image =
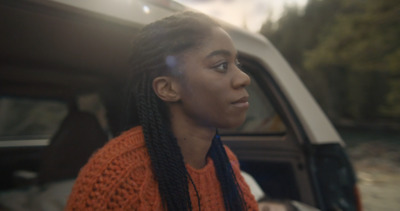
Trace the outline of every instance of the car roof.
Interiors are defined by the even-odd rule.
[[[40,66],[37,70],[43,71],[41,64],[46,64],[52,70],[38,74],[32,74],[32,77],[51,77],[52,71],[64,72],[63,79],[68,78],[68,71],[74,70],[84,73],[81,80],[91,80],[96,84],[96,74],[105,74],[112,78],[114,74],[118,74],[128,69],[127,62],[129,54],[129,47],[124,44],[130,40],[133,33],[144,25],[172,14],[177,11],[188,9],[176,2],[168,1],[121,0],[117,1],[100,0],[26,0],[17,2],[11,1],[2,1],[0,11],[3,17],[14,16],[15,20],[8,23],[7,27],[3,28],[7,33],[2,32],[0,42],[3,47],[0,54],[6,61],[2,71],[8,71],[7,77],[11,77],[13,68],[12,59],[15,54],[24,57],[30,67],[31,63]],[[266,38],[259,34],[249,32],[224,22],[220,21],[225,30],[230,34],[239,52],[251,57],[256,60],[267,69],[281,89],[292,106],[302,125],[311,143],[317,144],[332,143],[343,143],[339,135],[326,116],[287,62]],[[43,41],[40,30],[48,30],[51,35]],[[74,41],[75,37],[79,37],[87,41],[84,46]],[[92,33],[86,33],[96,31],[96,37],[90,37]],[[101,28],[96,20],[101,20]],[[32,70],[26,69],[27,74]],[[91,18],[79,18],[83,16]],[[76,20],[73,25],[71,21]],[[107,40],[114,40],[108,43]],[[97,47],[101,44],[101,48]]]

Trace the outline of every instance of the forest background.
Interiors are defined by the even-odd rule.
[[[362,199],[362,203],[365,211],[382,210],[392,211],[400,210],[400,36],[400,1],[396,0],[309,0],[305,7],[290,6],[286,8],[283,16],[277,21],[267,20],[259,31],[274,44],[287,60],[300,77],[336,127],[347,144],[347,150],[357,173]]]
[[[268,19],[259,32],[267,37],[279,50],[302,79],[334,124],[340,126],[382,127],[386,129],[398,130],[400,121],[400,2],[396,0],[309,0],[307,5],[303,9],[295,6],[286,7],[285,13],[276,23]]]

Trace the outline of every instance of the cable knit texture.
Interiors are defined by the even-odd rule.
[[[130,129],[120,136],[112,140],[92,156],[88,163],[82,168],[76,181],[67,204],[66,210],[166,210],[164,209],[158,189],[158,184],[152,171],[151,166],[151,161],[146,148],[141,126]],[[191,176],[200,196],[200,202],[201,210],[208,211],[225,210],[221,188],[217,177],[212,159],[208,158],[206,166],[201,169],[195,169],[187,164],[186,167]],[[240,173],[239,164],[235,155],[231,152],[229,148],[225,147],[227,153],[244,196],[248,210],[259,210],[255,199]],[[198,202],[193,185],[189,182],[189,191],[192,203],[193,210],[198,210]]]

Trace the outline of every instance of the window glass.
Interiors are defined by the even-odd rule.
[[[286,131],[286,127],[282,121],[281,118],[272,105],[266,94],[262,90],[257,82],[254,77],[249,74],[251,78],[251,84],[247,88],[250,96],[249,99],[249,108],[245,122],[238,128],[230,130],[220,130],[220,134],[266,134],[275,135],[284,134]]]
[[[4,141],[24,139],[28,139],[49,138],[56,132],[61,122],[66,116],[68,108],[63,102],[42,100],[34,99],[12,98],[6,97],[0,97],[0,140]]]

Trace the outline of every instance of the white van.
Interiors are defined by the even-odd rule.
[[[122,86],[127,69],[131,42],[134,34],[144,25],[186,8],[172,1],[118,0],[22,0],[14,1],[0,0],[0,170],[0,191],[4,193],[23,190],[36,185],[41,187],[56,182],[73,179],[92,152],[110,138],[118,134],[123,113],[121,108]],[[304,203],[322,210],[361,210],[354,171],[344,150],[345,143],[292,69],[281,55],[266,38],[258,34],[251,33],[222,22],[222,26],[231,36],[239,52],[240,61],[253,80],[248,90],[250,95],[250,108],[245,123],[237,129],[221,131],[223,140],[239,157],[242,170],[252,175],[270,200],[292,200]],[[90,135],[97,143],[80,143],[82,135],[86,141]],[[88,135],[78,129],[83,127],[93,132]],[[0,206],[6,207],[0,193]]]

